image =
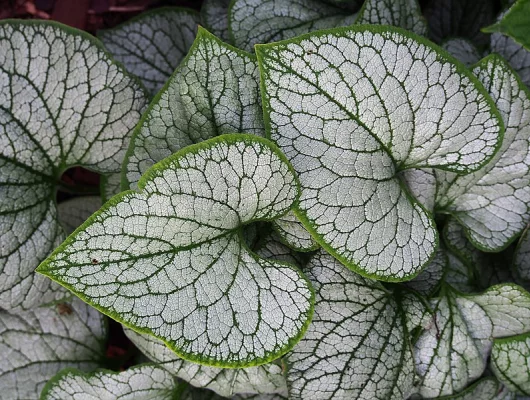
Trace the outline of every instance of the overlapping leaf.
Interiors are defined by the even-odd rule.
[[[63,370],[49,381],[43,390],[40,400],[90,400],[94,399],[105,400],[125,399],[146,400],[175,400],[179,390],[177,383],[171,374],[162,368],[152,365],[141,365],[119,373],[108,371],[98,371],[90,374],[70,369]]]
[[[482,400],[511,400],[514,398],[513,394],[496,379],[492,377],[486,377],[473,384],[460,393],[450,396],[440,398],[440,400]]]
[[[220,39],[226,42],[230,42],[231,38],[229,32],[228,10],[230,4],[230,0],[206,0],[202,3],[201,10],[201,18],[207,29]]]
[[[460,173],[469,173],[483,166],[497,150],[502,129],[502,123],[489,96],[473,76],[441,51],[416,36],[394,28],[352,28],[317,32],[276,44],[257,46],[258,58],[262,70],[264,102],[270,135],[291,161],[300,178],[302,189],[298,215],[319,243],[348,266],[367,276],[385,280],[406,280],[416,275],[432,256],[437,242],[437,233],[429,214],[404,190],[398,172],[411,168],[440,167]]]
[[[443,42],[442,47],[452,55],[468,67],[473,65],[478,62],[481,58],[480,54],[476,48],[473,43],[468,40],[460,38],[453,38]]]
[[[530,0],[517,0],[502,16],[495,24],[485,29],[485,32],[499,32],[512,38],[516,42],[521,45],[529,51],[530,51]]]
[[[234,0],[231,4],[229,14],[231,34],[234,40],[235,45],[248,51],[252,51],[255,44],[272,42],[287,39],[316,30],[351,25],[355,23],[364,24],[380,24],[400,26],[420,34],[426,34],[426,24],[422,16],[416,0],[366,0],[359,13],[353,13],[350,9],[338,7],[316,0]]]
[[[511,390],[520,394],[530,396],[530,334],[527,334],[508,338],[495,340],[492,351],[491,358],[491,366],[493,371],[499,380]]]
[[[481,376],[486,367],[486,363],[491,347],[493,326],[485,311],[478,305],[472,301],[458,295],[446,286],[443,295],[439,298],[432,301],[432,307],[435,313],[434,320],[429,329],[425,330],[414,345],[414,355],[416,366],[416,371],[421,380],[418,392],[425,398],[433,398],[441,396],[454,394],[462,390],[470,383]]]
[[[102,359],[106,332],[103,316],[91,307],[78,300],[74,300],[71,304],[64,304],[51,308],[38,308],[34,310],[11,314],[5,311],[0,311],[0,376],[1,399],[37,399],[43,387],[49,379],[65,367],[74,367],[87,371],[97,368]]]
[[[504,121],[506,129],[501,148],[492,160],[483,168],[472,174],[461,176],[448,172],[436,172],[445,185],[437,187],[437,210],[453,214],[465,228],[467,235],[475,245],[488,251],[498,251],[504,249],[524,229],[530,218],[530,92],[501,58],[496,56],[490,56],[479,63],[473,71],[489,92],[496,103]]]
[[[196,364],[179,358],[166,346],[162,342],[151,336],[135,332],[130,329],[124,328],[125,334],[147,357],[172,374],[196,387],[210,390],[222,396],[229,397],[239,394],[270,394],[287,395],[287,389],[286,382],[280,366],[271,363],[260,366],[241,369],[212,367]]]
[[[304,271],[315,287],[315,316],[305,336],[286,357],[289,399],[374,399],[407,398],[411,392],[414,376],[411,347],[408,341],[403,311],[390,293],[385,290],[378,282],[362,278],[346,268],[332,257],[320,250],[310,262]]]
[[[225,133],[241,132],[264,135],[263,119],[258,86],[259,74],[256,62],[254,57],[225,44],[203,29],[199,29],[196,39],[187,56],[171,78],[165,88],[157,95],[144,115],[132,138],[124,166],[126,184],[124,189],[135,188],[140,177],[147,169],[157,162],[186,146]]]
[[[411,288],[425,296],[431,296],[439,287],[445,272],[447,270],[449,261],[445,249],[439,246],[433,258],[421,273],[413,279],[405,283],[407,287]]]
[[[107,49],[116,59],[124,64],[127,70],[138,77],[152,96],[161,89],[188,51],[194,40],[200,20],[199,14],[191,10],[174,7],[167,7],[146,12],[112,29],[99,31],[98,36],[102,41]]]
[[[67,235],[71,233],[101,207],[102,202],[99,196],[85,196],[83,197],[75,197],[58,204],[58,218],[61,225]]]
[[[260,364],[281,356],[299,340],[308,324],[312,311],[312,293],[309,284],[299,271],[290,265],[259,258],[248,249],[241,237],[242,226],[258,220],[271,220],[286,213],[298,197],[298,184],[291,166],[271,142],[251,135],[223,135],[190,147],[173,155],[151,169],[139,182],[140,193],[129,191],[110,201],[77,231],[39,267],[38,271],[56,280],[107,314],[141,332],[147,332],[162,339],[180,356],[207,364],[223,366],[246,366]]]
[[[0,21],[0,239],[2,243],[0,251],[0,307],[11,310],[17,307],[27,308],[58,298],[49,280],[34,275],[33,270],[65,237],[57,221],[55,193],[62,172],[70,166],[81,165],[98,172],[109,173],[119,171],[124,154],[127,138],[138,120],[146,102],[145,94],[136,82],[104,52],[100,42],[86,34],[54,23],[28,21],[24,22]]]

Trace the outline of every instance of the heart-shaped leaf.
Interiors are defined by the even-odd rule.
[[[502,339],[498,339],[494,341],[491,357],[491,366],[492,370],[499,380],[510,389],[515,392],[525,395],[530,396],[530,334],[526,334]]]
[[[102,315],[90,306],[76,299],[70,304],[63,303],[51,308],[42,308],[11,314],[5,311],[0,311],[0,376],[1,399],[37,399],[46,382],[65,367],[74,367],[87,371],[97,368],[102,360],[106,333],[106,324]]]
[[[502,133],[502,122],[490,98],[476,78],[440,49],[416,36],[396,28],[382,27],[352,27],[314,33],[274,44],[257,46],[258,59],[262,73],[262,85],[266,118],[269,133],[292,163],[300,178],[302,189],[297,215],[319,244],[349,267],[366,276],[389,281],[405,280],[414,277],[431,259],[437,244],[437,232],[430,216],[405,190],[398,174],[405,169],[438,167],[461,173],[469,173],[483,166],[496,152]]]
[[[210,390],[222,396],[229,397],[239,394],[254,394],[261,395],[270,394],[287,395],[287,387],[281,366],[271,363],[260,366],[245,368],[221,368],[205,366],[180,359],[170,349],[157,339],[149,335],[138,333],[124,327],[125,334],[140,350],[147,357],[172,374],[196,387]]]
[[[437,172],[444,184],[438,186],[437,197],[437,210],[454,215],[465,228],[467,235],[474,245],[487,251],[500,251],[515,239],[522,231],[530,219],[530,92],[506,63],[500,57],[492,55],[482,60],[473,71],[489,92],[501,113],[506,128],[501,148],[495,156],[485,167],[474,173],[465,176],[461,176],[448,172]]]
[[[62,371],[51,379],[44,388],[40,400],[66,400],[70,399],[83,400],[99,399],[103,400],[122,399],[147,400],[175,400],[181,390],[173,376],[164,369],[154,365],[145,364],[131,368],[121,373],[103,370],[92,373],[84,373],[78,370],[68,369]]]
[[[271,220],[286,213],[297,199],[299,189],[295,174],[285,158],[271,142],[251,135],[223,135],[186,148],[157,164],[143,176],[138,185],[140,193],[129,191],[115,197],[76,231],[37,270],[59,282],[106,314],[141,332],[148,332],[161,339],[181,357],[210,365],[237,367],[261,364],[279,357],[291,348],[300,338],[308,325],[312,311],[313,295],[309,284],[300,272],[290,265],[259,258],[249,250],[241,236],[242,225],[261,220]]]
[[[315,316],[305,336],[286,357],[287,377],[290,399],[340,399],[407,398],[411,393],[414,376],[411,347],[408,341],[405,317],[403,310],[390,293],[384,289],[380,283],[363,278],[349,270],[328,254],[320,251],[311,260],[304,270],[315,288]]]
[[[80,165],[101,173],[119,172],[125,151],[125,144],[146,103],[145,95],[139,84],[114,63],[99,41],[85,33],[55,23],[28,21],[1,21],[0,26],[0,187],[2,194],[0,201],[0,308],[12,310],[16,307],[28,308],[57,299],[49,280],[34,275],[34,269],[65,237],[58,223],[55,197],[61,174],[71,166]]]
[[[239,132],[264,135],[263,121],[258,82],[259,74],[255,57],[225,44],[205,30],[200,28],[197,37],[188,54],[163,89],[155,98],[144,115],[133,135],[124,164],[125,184],[122,189],[135,188],[141,175],[155,163],[188,145],[226,133]]]
[[[123,63],[128,70],[139,78],[151,95],[155,95],[163,86],[188,51],[194,40],[200,20],[199,14],[192,10],[175,7],[164,7],[143,13],[114,28],[105,30],[99,31],[98,36],[104,44],[108,51],[119,61]]]

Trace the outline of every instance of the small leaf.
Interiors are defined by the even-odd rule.
[[[515,269],[520,278],[529,281],[530,279],[530,229],[526,228],[521,237],[515,252],[515,256],[513,261]]]
[[[19,308],[28,309],[59,298],[63,295],[47,279],[35,276],[34,269],[65,237],[57,220],[56,191],[61,175],[67,168],[79,165],[100,173],[112,173],[120,170],[125,151],[125,144],[146,103],[145,94],[138,84],[119,66],[115,64],[96,39],[85,33],[56,23],[29,21],[0,21],[0,189],[2,193],[0,201],[0,308],[12,310]]]
[[[486,313],[492,322],[493,326],[493,338],[499,338],[509,336],[517,335],[530,332],[530,293],[518,286],[513,284],[503,284],[493,286],[481,294],[466,297],[478,304]]]
[[[124,327],[125,334],[147,357],[172,374],[196,387],[210,390],[222,396],[231,397],[238,394],[271,394],[287,395],[287,390],[286,382],[280,366],[271,363],[260,366],[241,369],[209,367],[180,359],[167,347],[159,340],[149,335],[138,333]]]
[[[512,38],[516,42],[520,44],[530,51],[530,0],[517,0],[502,17],[497,23],[484,29],[484,32],[492,33],[497,32],[502,33]]]
[[[228,10],[229,10],[230,0],[206,0],[202,3],[201,10],[201,17],[207,29],[220,39],[226,42],[231,42],[229,31]]]
[[[421,296],[412,292],[406,292],[401,295],[400,302],[406,322],[407,333],[413,332],[412,331],[417,328],[428,329],[433,322],[433,314],[429,307],[429,306]]]
[[[411,392],[414,376],[411,348],[408,341],[404,315],[400,306],[388,292],[377,282],[363,278],[349,270],[323,251],[319,251],[304,270],[315,288],[315,316],[305,336],[286,357],[288,383],[290,399],[374,399],[407,398]]]
[[[530,396],[530,334],[526,334],[502,339],[498,339],[494,341],[491,357],[491,366],[492,370],[498,379],[512,391],[525,395]]]
[[[88,400],[97,399],[106,400],[130,398],[137,400],[175,400],[178,388],[177,384],[171,374],[158,366],[145,364],[131,368],[119,373],[105,370],[101,370],[93,373],[83,373],[77,370],[67,369],[62,371],[51,379],[44,388],[40,400],[67,400],[71,399],[82,400]]]
[[[38,269],[96,307],[102,312],[139,331],[149,333],[161,339],[181,357],[209,365],[235,367],[261,364],[282,356],[299,340],[308,325],[312,311],[313,295],[309,284],[300,272],[290,265],[259,258],[248,249],[241,237],[241,226],[260,220],[271,220],[286,213],[298,197],[298,182],[291,167],[273,143],[255,136],[239,134],[222,136],[184,149],[156,165],[143,176],[138,185],[140,193],[129,191],[115,197],[64,242]]]
[[[480,60],[481,56],[476,48],[472,42],[468,40],[461,38],[453,38],[443,42],[442,47],[457,59],[468,67],[472,66]]]
[[[473,71],[489,92],[496,103],[504,121],[506,128],[501,148],[492,160],[482,169],[472,174],[460,176],[450,172],[437,172],[445,182],[451,182],[437,192],[437,208],[456,217],[466,230],[466,234],[476,247],[488,251],[501,251],[518,236],[530,220],[530,92],[501,58],[497,56],[489,56],[480,62]]]
[[[158,93],[135,130],[127,154],[124,171],[126,182],[124,189],[135,188],[140,177],[147,169],[157,162],[188,145],[226,133],[241,132],[264,136],[263,115],[259,90],[259,73],[255,57],[223,43],[200,27],[197,37],[188,54],[162,91]]]
[[[100,208],[102,204],[101,199],[97,196],[87,196],[85,197],[77,197],[64,201],[57,206],[58,212],[58,220],[68,236],[72,232],[92,215],[96,211]]]
[[[439,167],[461,173],[469,173],[484,165],[497,150],[503,126],[491,100],[477,80],[442,51],[416,36],[396,28],[382,27],[351,27],[314,33],[282,42],[256,47],[261,71],[265,113],[269,133],[292,163],[300,178],[302,189],[297,215],[319,244],[346,265],[365,276],[390,281],[408,280],[417,275],[430,260],[437,244],[437,232],[430,216],[405,190],[398,174],[405,169]]]
[[[262,258],[271,259],[286,262],[301,267],[305,264],[306,259],[304,259],[304,255],[293,250],[282,242],[282,240],[276,232],[272,232],[259,242],[257,248],[253,250]]]
[[[413,279],[405,283],[406,286],[416,291],[425,296],[430,296],[438,289],[444,275],[444,271],[448,269],[448,257],[445,250],[440,245],[437,249],[433,258],[422,272]]]
[[[401,172],[400,177],[413,196],[424,206],[424,208],[432,213],[435,205],[437,185],[435,173],[433,169],[409,169]]]
[[[137,76],[152,96],[161,89],[188,51],[194,40],[200,20],[199,14],[192,10],[175,7],[164,7],[143,13],[112,29],[98,31],[98,36],[104,44],[108,51],[119,61],[124,64],[128,71]]]
[[[112,197],[121,192],[121,171],[120,173],[116,173],[108,175],[103,175],[100,180],[100,186],[101,198],[103,203],[107,201]]]
[[[106,333],[106,326],[103,316],[91,307],[78,300],[74,300],[68,307],[69,312],[62,312],[57,308],[37,308],[31,311],[11,314],[5,311],[0,311],[0,376],[1,399],[36,399],[47,381],[65,367],[75,367],[87,371],[95,369],[102,360]]]
[[[434,322],[429,329],[424,331],[415,344],[414,356],[416,365],[416,371],[421,380],[419,391],[420,395],[427,398],[454,394],[464,389],[468,384],[481,376],[485,369],[488,355],[491,348],[492,334],[492,323],[484,310],[474,302],[458,295],[453,290],[446,286],[441,297],[432,301],[432,307],[434,311]]]
[[[298,219],[294,213],[290,212],[274,221],[274,227],[280,236],[288,246],[298,251],[311,251],[316,250],[319,246],[317,242],[312,238],[311,234],[307,231],[303,225]]]

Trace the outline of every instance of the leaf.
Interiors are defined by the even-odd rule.
[[[103,175],[100,180],[100,186],[101,198],[103,203],[107,201],[112,197],[121,192],[121,171],[120,173],[116,173],[109,175]]]
[[[529,228],[526,228],[521,237],[517,246],[513,263],[518,275],[525,280],[530,280],[530,241]]]
[[[184,149],[156,165],[143,176],[138,185],[141,192],[126,192],[114,198],[71,235],[37,270],[57,281],[104,313],[140,332],[149,333],[161,339],[182,358],[214,366],[250,366],[268,362],[284,354],[300,339],[309,323],[312,312],[313,295],[309,284],[300,272],[290,265],[261,259],[251,252],[241,238],[241,226],[260,220],[271,220],[286,213],[298,197],[298,183],[293,170],[279,150],[269,141],[250,135],[239,134],[222,136]]]
[[[175,400],[179,389],[173,377],[165,370],[155,365],[143,364],[119,373],[106,370],[102,370],[88,374],[72,369],[63,370],[49,381],[44,388],[40,400],[61,400],[74,399],[78,400],[101,399],[118,399],[129,398],[137,400],[148,400],[152,399],[163,400]]]
[[[274,222],[274,226],[279,235],[288,246],[298,251],[311,251],[315,250],[319,247],[318,243],[314,240],[309,232],[305,229],[303,225],[298,219],[294,213],[290,212],[284,216],[279,218]]]
[[[304,270],[315,289],[315,316],[305,336],[286,357],[287,375],[290,399],[374,399],[407,398],[411,391],[414,377],[411,348],[408,342],[404,316],[400,307],[391,294],[384,289],[380,283],[360,277],[320,250]]]
[[[102,360],[106,333],[106,325],[102,315],[89,306],[78,300],[74,300],[71,304],[56,308],[39,308],[29,311],[12,314],[5,311],[0,311],[0,373],[1,397],[7,399],[36,399],[47,381],[64,367],[74,367],[87,371],[94,370]]]
[[[405,283],[406,286],[417,291],[424,296],[430,296],[438,289],[442,280],[444,273],[448,266],[448,257],[445,250],[440,245],[437,249],[433,258],[423,271],[413,279]]]
[[[524,395],[530,396],[530,334],[526,334],[508,338],[498,339],[494,341],[491,357],[491,368],[497,378],[511,390]]]
[[[437,184],[436,181],[436,176],[433,169],[409,169],[401,172],[400,176],[403,182],[411,193],[424,207],[426,209],[432,213],[435,205]]]
[[[201,10],[201,18],[207,29],[220,39],[226,42],[230,42],[231,40],[229,32],[228,10],[230,4],[230,0],[206,0],[202,3]]]
[[[493,286],[481,294],[466,297],[478,304],[485,312],[493,323],[493,338],[499,338],[516,335],[530,332],[530,293],[515,284],[502,284]]]
[[[256,254],[263,258],[286,262],[299,267],[305,265],[306,261],[301,253],[298,253],[290,248],[282,242],[280,237],[276,232],[272,232],[259,242],[257,248],[253,250],[257,253]]]
[[[153,97],[162,88],[180,62],[186,55],[195,38],[197,27],[200,22],[200,17],[198,13],[192,10],[175,7],[163,7],[143,13],[112,29],[98,31],[98,36],[104,44],[108,51],[119,61],[124,64],[128,71],[137,76]]]
[[[425,36],[427,33],[427,23],[421,12],[420,6],[417,0],[366,0],[363,5],[359,13],[359,17],[356,21],[357,24],[371,24],[390,25],[404,28],[417,34]]]
[[[478,62],[481,58],[480,54],[472,42],[466,39],[460,38],[453,38],[442,42],[442,48],[443,48],[457,59],[468,67],[473,65]]]
[[[428,329],[433,322],[433,314],[425,300],[419,294],[412,292],[404,292],[400,298],[400,302],[406,322],[406,326],[408,334],[418,327],[422,329]]]
[[[501,33],[510,37],[516,42],[520,44],[528,50],[530,51],[530,0],[518,0],[503,14],[502,18],[493,25],[484,29],[484,32],[492,33],[497,32]]]
[[[471,385],[463,391],[455,395],[440,398],[439,400],[447,400],[451,399],[458,400],[513,400],[513,394],[508,391],[506,387],[502,386],[499,381],[492,377],[486,377]]]
[[[2,244],[0,252],[0,307],[8,310],[27,309],[57,299],[56,288],[49,280],[34,275],[33,270],[65,237],[57,220],[56,191],[62,173],[71,166],[83,166],[99,173],[110,173],[119,171],[125,151],[124,146],[146,103],[145,94],[138,84],[113,62],[99,41],[85,33],[56,23],[29,21],[0,21],[0,186],[2,193],[0,201],[0,236]]]
[[[437,244],[437,232],[429,215],[405,190],[398,175],[405,169],[439,167],[461,173],[469,173],[485,164],[497,149],[502,124],[490,99],[476,79],[439,49],[431,46],[421,38],[396,28],[382,27],[352,27],[314,33],[283,42],[256,46],[261,72],[267,130],[298,172],[302,188],[302,193],[296,214],[319,244],[346,265],[362,275],[388,281],[410,280],[430,261]],[[428,75],[431,80],[428,85],[422,78]],[[451,95],[446,91],[448,87],[453,88]]]
[[[482,46],[487,45],[488,36],[481,32],[481,28],[492,23],[494,19],[496,10],[495,2],[488,0],[429,0],[425,8],[425,13],[429,26],[430,37],[436,42],[440,43],[445,39],[453,37],[459,37],[469,39],[477,45]]]
[[[172,374],[196,387],[210,390],[222,396],[231,397],[237,394],[265,394],[270,393],[287,394],[287,386],[281,367],[275,364],[269,364],[241,369],[209,367],[180,359],[167,347],[159,340],[149,335],[138,333],[124,327],[125,334],[147,357]]]
[[[124,165],[125,189],[135,188],[141,175],[152,165],[184,147],[225,133],[242,132],[263,136],[264,132],[261,102],[258,83],[259,73],[255,57],[223,43],[200,27],[197,37],[188,54],[164,88],[154,99],[134,132]]]
[[[100,208],[102,204],[101,199],[97,196],[86,196],[84,197],[75,197],[58,204],[57,208],[58,210],[58,216],[59,222],[68,236],[71,233],[86,220],[96,211]]]
[[[505,59],[506,59],[511,66],[519,75],[523,83],[528,87],[530,87],[530,52],[507,36],[500,33],[492,33],[490,43],[491,51],[500,54]]]
[[[463,293],[473,293],[479,290],[474,279],[473,269],[458,256],[450,252],[447,252],[448,262],[444,277],[444,282],[449,283],[453,287]]]
[[[232,0],[229,10],[229,16],[230,32],[236,46],[249,52],[253,51],[254,45],[260,43],[268,43],[290,38],[319,29],[350,25],[355,22],[357,15],[348,10],[331,5],[318,0]]]
[[[446,285],[440,298],[432,300],[432,307],[434,311],[434,322],[429,329],[425,330],[414,345],[414,355],[417,373],[421,380],[419,392],[422,397],[429,398],[453,394],[462,390],[470,383],[481,376],[485,369],[488,355],[491,348],[492,323],[484,310],[474,302],[460,296]]]
[[[530,220],[530,103],[530,92],[502,59],[493,55],[482,60],[473,70],[495,101],[504,121],[506,128],[501,148],[492,160],[482,169],[472,174],[461,176],[451,173],[439,172],[440,176],[446,174],[442,179],[451,183],[438,191],[437,208],[442,212],[450,213],[464,226],[467,236],[475,246],[487,251],[501,251],[518,236]]]

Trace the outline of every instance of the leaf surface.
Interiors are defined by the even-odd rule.
[[[525,280],[530,281],[530,233],[529,235],[530,229],[526,228],[521,237],[515,252],[514,261],[513,260],[514,267],[520,277]]]
[[[480,54],[476,48],[473,43],[468,40],[461,38],[452,38],[447,40],[442,43],[442,47],[452,55],[468,67],[473,65],[478,62],[481,58]]]
[[[180,62],[186,55],[195,38],[200,17],[196,11],[175,7],[165,7],[143,13],[112,29],[103,30],[98,32],[98,36],[104,44],[108,51],[119,61],[124,64],[127,70],[138,77],[153,97],[163,86]]]
[[[530,396],[530,334],[526,334],[513,337],[495,340],[493,346],[491,357],[491,366],[492,370],[498,379],[511,390],[520,394]]]
[[[384,290],[380,283],[360,277],[321,250],[311,260],[304,270],[315,288],[315,316],[305,336],[286,357],[289,399],[372,399],[407,398],[411,391],[414,377],[411,347],[408,342],[405,318],[402,310],[391,294]]]
[[[450,172],[437,172],[443,180],[450,183],[437,192],[437,209],[452,214],[465,228],[466,234],[476,247],[488,251],[500,251],[513,241],[522,231],[530,219],[530,92],[502,59],[497,56],[490,56],[481,61],[473,70],[476,75],[486,88],[495,102],[502,116],[506,128],[502,145],[495,157],[483,168],[476,172],[462,177]]]
[[[299,175],[302,189],[297,215],[319,244],[349,267],[366,276],[389,281],[407,280],[418,274],[431,258],[437,243],[437,233],[429,214],[409,195],[398,176],[399,172],[411,168],[439,167],[461,173],[469,173],[484,165],[497,150],[502,124],[489,96],[473,76],[441,51],[419,37],[396,28],[384,27],[351,27],[318,32],[274,44],[257,46],[258,59],[262,73],[262,86],[268,132],[291,162]]]
[[[484,310],[478,305],[472,301],[459,296],[450,287],[445,287],[441,297],[432,301],[432,307],[434,311],[434,323],[422,333],[414,345],[414,356],[416,367],[416,371],[421,380],[419,394],[426,398],[433,398],[441,396],[454,394],[462,390],[470,383],[481,376],[486,367],[486,363],[492,343],[492,323]]]
[[[259,74],[255,57],[223,43],[205,30],[200,27],[197,37],[188,54],[162,91],[158,93],[135,130],[124,163],[125,184],[124,189],[135,188],[142,174],[152,165],[184,147],[222,134],[239,132],[264,135],[263,118],[258,84]]]
[[[141,400],[176,400],[177,383],[171,374],[162,368],[154,365],[140,365],[119,373],[105,370],[92,373],[83,373],[77,370],[69,369],[63,370],[49,381],[43,390],[40,400],[66,400],[70,399],[81,400],[91,400],[95,399],[106,400],[128,399]]]
[[[28,308],[56,299],[55,289],[49,280],[34,275],[33,270],[65,237],[58,222],[55,195],[61,174],[69,167],[79,165],[100,173],[118,172],[125,154],[125,144],[146,103],[145,94],[138,84],[119,66],[114,63],[99,41],[85,33],[56,23],[28,21],[1,21],[0,26],[0,187],[2,194],[0,201],[0,236],[2,244],[0,251],[0,307],[5,309]]]
[[[37,399],[45,383],[63,368],[74,367],[87,371],[95,369],[102,360],[106,333],[106,326],[103,316],[93,308],[76,299],[72,303],[50,308],[42,308],[11,314],[5,311],[0,311],[0,374],[1,399]]]
[[[100,197],[96,196],[85,196],[83,197],[75,197],[58,204],[57,208],[58,210],[58,216],[59,222],[68,236],[71,233],[92,215],[96,211],[101,207],[102,203]]]
[[[494,377],[486,377],[471,385],[463,391],[455,395],[440,398],[439,400],[481,400],[512,400],[515,396]]]
[[[127,336],[140,350],[147,357],[172,374],[198,388],[203,388],[226,397],[231,397],[238,394],[272,394],[287,395],[287,390],[286,382],[280,366],[271,363],[260,366],[245,368],[220,368],[201,365],[184,360],[180,358],[159,340],[149,335],[138,333],[124,326],[124,331]]]
[[[228,9],[229,11],[230,0],[206,0],[202,3],[201,10],[201,17],[207,29],[220,39],[226,42],[230,42],[231,40],[229,30]]]
[[[397,26],[408,30],[423,36],[427,34],[427,23],[421,12],[420,6],[417,0],[366,0],[363,5],[356,21],[357,24],[373,24]]]
[[[241,227],[254,221],[275,219],[289,211],[298,196],[298,183],[293,170],[285,158],[271,142],[251,135],[237,134],[222,136],[187,148],[162,161],[146,173],[139,182],[140,193],[129,191],[115,197],[82,226],[39,267],[38,271],[59,282],[106,314],[141,332],[149,333],[161,339],[181,357],[206,364],[231,367],[261,364],[279,357],[291,348],[304,333],[312,313],[313,296],[310,285],[300,272],[290,265],[258,258],[241,239]]]

